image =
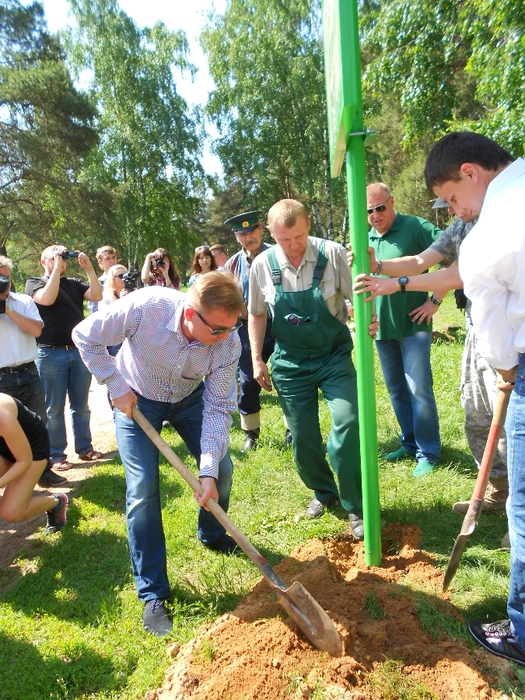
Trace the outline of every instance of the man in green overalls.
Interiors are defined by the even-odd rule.
[[[335,242],[309,236],[310,218],[302,204],[294,200],[280,200],[268,212],[268,228],[277,244],[258,256],[253,263],[250,276],[249,313],[249,331],[255,379],[269,392],[272,388],[268,368],[261,358],[268,304],[272,313],[275,349],[271,359],[272,377],[293,438],[294,456],[299,475],[306,486],[314,491],[314,497],[306,509],[308,517],[319,517],[328,505],[339,499],[349,516],[351,534],[356,539],[363,539],[362,500],[357,402],[356,373],[351,359],[352,341],[346,322],[348,315],[345,299],[352,299],[352,286],[345,247]],[[327,450],[337,481],[328,463],[320,429],[318,411],[318,389],[323,392],[332,416],[332,428],[327,443]],[[377,330],[376,321],[370,325],[370,334],[374,336]]]

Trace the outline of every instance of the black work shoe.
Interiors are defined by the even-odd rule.
[[[349,523],[350,533],[354,540],[364,540],[364,534],[363,513],[349,513]]]
[[[38,485],[43,486],[56,486],[62,484],[68,480],[61,475],[57,474],[50,469],[42,474],[38,481]]]
[[[287,449],[292,447],[293,441],[292,435],[289,429],[290,428],[286,428],[285,436],[283,445],[283,449]]]
[[[216,540],[211,543],[202,543],[209,549],[222,553],[226,555],[238,554],[242,551],[231,536],[224,534]]]
[[[240,452],[244,453],[253,449],[256,447],[256,444],[259,437],[259,429],[255,430],[251,430],[245,431],[246,437]]]
[[[334,498],[324,501],[319,500],[315,497],[308,505],[306,509],[306,513],[308,517],[313,518],[317,518],[323,514],[327,506],[337,503],[337,498]]]
[[[55,494],[58,501],[56,505],[50,510],[46,511],[47,521],[47,525],[45,529],[45,533],[54,533],[59,531],[67,523],[67,507],[69,502],[67,494]]]
[[[510,624],[510,620],[503,620],[491,624],[474,621],[468,624],[468,628],[470,633],[475,640],[488,651],[498,656],[505,658],[525,667],[525,649],[520,646],[515,639]]]
[[[162,637],[168,635],[172,630],[173,624],[168,615],[164,600],[160,599],[153,599],[146,602],[146,603],[143,615],[143,623],[146,630],[158,637]]]

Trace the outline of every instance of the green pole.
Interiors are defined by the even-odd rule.
[[[343,154],[346,149],[346,161],[349,227],[354,258],[353,275],[363,272],[369,272],[368,239],[368,225],[366,211],[366,179],[364,149],[366,133],[363,124],[361,80],[357,0],[323,0],[323,26],[329,131],[331,151],[332,176],[338,176],[342,164]],[[354,311],[356,331],[356,360],[360,431],[365,547],[365,560],[368,566],[380,566],[382,561],[378,467],[377,460],[377,436],[373,341],[369,334],[368,327],[371,321],[373,308],[371,303],[366,303],[361,295],[354,295]]]

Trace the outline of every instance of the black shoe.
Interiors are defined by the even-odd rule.
[[[172,630],[173,624],[168,615],[164,600],[160,599],[153,599],[146,602],[146,603],[143,615],[143,623],[146,630],[158,637],[162,637],[168,635]]]
[[[259,437],[259,429],[255,430],[251,430],[245,431],[246,436],[245,440],[241,449],[241,453],[244,453],[253,449],[256,447],[256,444]]]
[[[67,481],[67,479],[61,475],[57,474],[51,470],[48,470],[43,473],[38,481],[38,485],[43,486],[56,486],[63,483]]]
[[[315,497],[308,505],[306,509],[306,513],[308,517],[312,518],[316,518],[320,516],[324,513],[326,507],[332,504],[337,504],[337,498],[334,498],[324,501],[319,500]]]
[[[67,523],[67,507],[69,502],[67,494],[55,494],[58,501],[56,505],[50,510],[46,511],[47,521],[47,525],[45,529],[45,533],[54,533],[59,531]]]
[[[283,445],[283,449],[287,449],[292,447],[293,441],[292,435],[289,429],[290,428],[286,428],[285,436]]]
[[[242,552],[242,551],[231,536],[224,534],[212,543],[202,543],[209,549],[222,553],[226,555],[238,554]]]
[[[510,620],[503,620],[491,624],[474,621],[468,624],[468,628],[470,633],[475,640],[488,651],[498,656],[505,658],[525,667],[525,649],[520,646],[516,641],[511,629]]]
[[[364,532],[363,513],[349,513],[349,523],[350,533],[354,540],[364,540]]]

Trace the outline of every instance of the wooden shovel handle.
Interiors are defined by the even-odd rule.
[[[488,482],[490,477],[492,466],[502,428],[504,424],[508,404],[510,397],[510,391],[500,390],[494,409],[493,417],[487,440],[478,475],[475,485],[471,501],[478,499],[483,500]]]

